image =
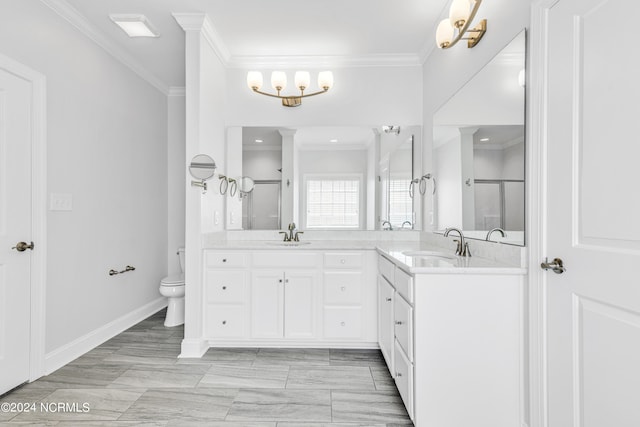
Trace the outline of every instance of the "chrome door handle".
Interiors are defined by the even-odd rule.
[[[15,246],[10,249],[15,249],[19,252],[22,252],[26,250],[27,249],[33,250],[34,248],[34,244],[32,241],[29,245],[25,242],[18,242]]]
[[[554,258],[552,262],[548,262],[548,258],[544,260],[546,261],[541,263],[541,268],[545,270],[552,270],[553,272],[557,274],[561,274],[565,272],[566,270],[563,265],[563,261],[559,258]]]

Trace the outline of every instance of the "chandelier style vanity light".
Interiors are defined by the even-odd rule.
[[[486,32],[487,20],[483,19],[476,27],[469,29],[470,26],[483,0],[453,0],[450,9],[449,18],[441,21],[436,30],[436,41],[439,48],[444,49],[452,48],[459,40],[467,40],[468,49],[474,47],[481,39]],[[462,37],[467,33],[468,37]]]
[[[247,84],[254,92],[264,95],[281,99],[283,106],[290,107],[296,107],[302,104],[302,98],[313,96],[325,93],[333,86],[333,75],[331,71],[323,71],[318,73],[318,86],[323,89],[316,92],[305,94],[304,91],[310,86],[310,73],[306,71],[296,71],[294,79],[295,85],[300,91],[300,95],[288,95],[290,96],[281,95],[281,91],[285,89],[287,82],[287,77],[285,72],[281,71],[273,71],[271,77],[271,82],[273,89],[277,91],[277,94],[266,93],[260,90],[263,84],[263,80],[262,73],[258,71],[249,71],[247,75]]]

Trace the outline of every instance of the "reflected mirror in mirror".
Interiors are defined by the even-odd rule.
[[[382,229],[382,222],[393,216],[394,228],[401,228],[403,221],[406,229],[420,229],[415,222],[417,201],[408,197],[414,159],[411,141],[413,134],[421,135],[421,126],[403,126],[403,133],[388,134],[382,131],[382,126],[309,126],[300,128],[276,127],[242,127],[242,174],[254,180],[254,190],[243,199],[243,229],[281,229],[283,225],[295,222],[300,230],[367,230]],[[391,183],[391,177],[399,188],[391,193],[385,185]],[[407,140],[409,145],[400,147]]]
[[[503,238],[500,232],[491,233],[490,240],[524,246],[525,205],[525,92],[523,75],[525,71],[525,32],[523,31],[434,114],[433,145],[434,176],[438,178],[438,188],[434,199],[433,212],[436,229],[443,230],[447,227],[456,227],[463,230],[465,237],[485,240],[489,231],[498,227],[507,233]]]
[[[200,154],[193,157],[189,167],[189,171],[192,177],[196,179],[204,181],[212,177],[215,173],[216,165],[214,161],[210,156],[204,154]]]
[[[250,193],[254,188],[255,184],[254,180],[250,177],[246,176],[244,176],[239,179],[239,191],[242,193]]]

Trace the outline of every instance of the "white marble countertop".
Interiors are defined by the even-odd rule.
[[[523,275],[527,273],[526,268],[519,267],[480,257],[467,257],[455,256],[453,251],[447,252],[438,247],[423,244],[410,247],[395,244],[387,245],[382,244],[377,247],[378,252],[387,258],[401,269],[410,274],[490,274]],[[422,251],[431,252],[436,256],[416,256],[409,253]],[[439,253],[445,257],[437,256]]]
[[[222,241],[208,241],[205,249],[214,250],[290,250],[298,251],[317,250],[376,250],[396,264],[401,269],[411,274],[498,274],[521,275],[526,274],[526,268],[520,267],[481,257],[459,257],[454,255],[453,246],[450,251],[428,243],[416,241],[347,240],[320,240],[296,242],[286,242],[275,240],[220,240]],[[448,257],[432,257],[412,256],[405,253],[412,251],[429,251],[442,254]]]

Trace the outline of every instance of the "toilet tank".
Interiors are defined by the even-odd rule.
[[[181,272],[184,272],[185,258],[185,254],[184,247],[179,247],[181,248],[178,248],[179,261]]]

